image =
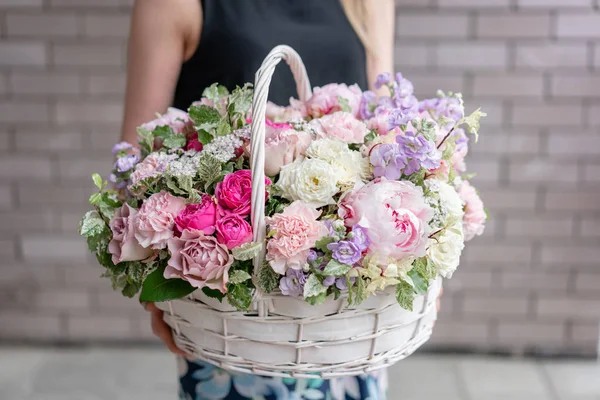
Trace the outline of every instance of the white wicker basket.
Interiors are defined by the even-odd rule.
[[[164,319],[173,328],[176,344],[199,359],[207,361],[228,370],[268,376],[328,378],[347,375],[356,375],[386,367],[408,356],[429,339],[436,314],[435,302],[442,282],[437,279],[431,286],[427,294],[416,298],[413,312],[406,311],[399,306],[391,289],[371,297],[355,309],[347,307],[347,298],[343,296],[336,300],[329,298],[323,305],[311,306],[300,299],[273,293],[267,295],[259,292],[255,293],[252,313],[239,312],[225,301],[221,303],[206,296],[199,290],[184,299],[157,304],[165,313]],[[260,242],[265,238],[264,206],[265,116],[268,90],[275,67],[283,59],[288,63],[296,80],[300,99],[305,100],[312,94],[305,68],[298,54],[289,46],[278,46],[269,53],[256,75],[254,99],[251,149],[252,183],[252,219],[255,241]],[[264,258],[264,248],[254,261],[255,276]]]

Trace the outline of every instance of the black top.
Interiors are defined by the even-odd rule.
[[[287,44],[294,48],[304,60],[312,86],[322,86],[331,82],[351,84],[357,83],[362,89],[367,89],[366,57],[364,48],[344,12],[340,0],[202,0],[204,19],[200,42],[195,54],[182,66],[174,98],[174,107],[186,110],[193,101],[199,100],[204,89],[216,81],[231,90],[248,82],[254,82],[255,73],[270,50],[278,44]],[[296,86],[289,68],[283,63],[276,69],[270,88],[269,100],[281,105],[288,105],[290,96],[297,97]]]

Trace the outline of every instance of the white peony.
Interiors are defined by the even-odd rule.
[[[319,207],[330,204],[336,204],[332,197],[338,192],[337,181],[337,170],[327,162],[319,159],[305,159],[303,160],[296,160],[294,163],[283,166],[279,176],[279,180],[276,185],[281,191],[284,198],[292,201],[301,200],[314,207]]]
[[[330,162],[335,160],[342,156],[351,152],[346,143],[338,139],[326,138],[312,141],[305,154],[310,157]]]
[[[430,239],[430,245],[427,251],[427,255],[434,264],[439,274],[446,278],[450,278],[459,265],[461,253],[464,248],[464,237],[462,229],[462,223],[458,223],[450,228],[444,230],[437,236],[437,240]]]

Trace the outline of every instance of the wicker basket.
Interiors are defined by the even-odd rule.
[[[392,288],[369,298],[358,307],[348,308],[345,295],[338,299],[328,298],[324,304],[312,307],[302,299],[284,296],[277,292],[269,294],[255,293],[252,312],[239,312],[225,301],[221,303],[197,291],[187,298],[158,304],[165,312],[164,319],[173,328],[176,344],[198,358],[229,370],[268,376],[291,377],[319,377],[328,378],[349,375],[356,375],[386,367],[408,356],[429,339],[436,315],[435,302],[442,283],[437,279],[431,286],[427,294],[416,298],[413,313],[403,309],[397,304]],[[256,75],[253,109],[251,160],[253,175],[252,220],[255,241],[262,242],[265,236],[264,210],[265,202],[264,194],[265,118],[268,90],[275,67],[283,59],[288,63],[296,80],[300,100],[306,100],[312,93],[304,65],[296,52],[288,46],[277,46],[268,55]],[[264,258],[264,248],[254,261],[255,276]]]

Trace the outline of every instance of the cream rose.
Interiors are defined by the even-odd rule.
[[[461,253],[464,248],[464,239],[461,221],[449,229],[445,229],[441,234],[437,236],[437,240],[430,240],[430,245],[427,251],[427,255],[437,268],[439,274],[446,278],[450,278],[459,265]]]
[[[301,200],[313,207],[319,207],[330,204],[335,204],[333,197],[338,191],[336,174],[337,170],[325,161],[317,159],[306,159],[301,161],[298,160],[281,168],[279,179],[277,186],[282,192],[282,196],[289,200]]]

